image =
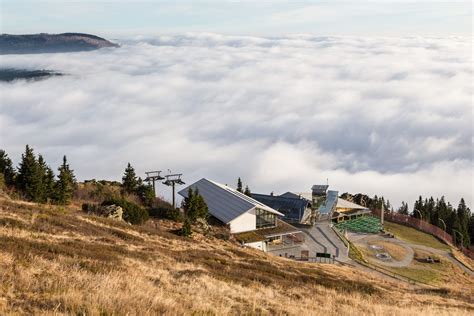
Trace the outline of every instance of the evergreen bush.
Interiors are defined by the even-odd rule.
[[[137,204],[128,201],[124,199],[107,199],[102,204],[103,206],[112,205],[116,205],[122,207],[123,213],[123,219],[128,222],[134,225],[138,225],[142,224],[148,220],[149,216],[148,211],[144,209]]]

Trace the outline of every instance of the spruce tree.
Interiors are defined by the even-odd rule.
[[[430,197],[429,201],[428,199],[425,206],[425,211],[427,215],[427,221],[428,221],[433,225],[438,226],[440,221],[439,222],[438,216],[435,210],[435,203],[433,197]]]
[[[189,218],[186,218],[181,229],[180,234],[182,236],[187,237],[191,235],[192,233],[191,222]]]
[[[72,198],[75,186],[75,178],[73,172],[69,167],[66,156],[64,156],[62,165],[58,169],[59,173],[55,188],[55,196],[57,204],[65,205],[69,204]]]
[[[462,236],[459,219],[455,212],[451,212],[449,219],[448,217],[448,224],[447,222],[450,232],[450,234],[455,238],[455,242],[456,244],[460,244],[461,242],[461,238],[459,234],[460,232]],[[464,234],[462,237],[462,241],[464,244]]]
[[[5,184],[10,186],[15,184],[15,179],[16,173],[13,167],[11,159],[8,156],[4,150],[0,150],[0,173],[4,175]]]
[[[46,172],[43,179],[43,189],[45,202],[47,202],[53,200],[55,196],[55,176],[53,171],[50,167],[46,167]]]
[[[189,210],[192,209],[194,201],[193,197],[194,193],[192,188],[190,187],[189,186],[187,196],[183,201],[182,206],[186,214],[186,216],[189,216]]]
[[[244,191],[244,194],[250,197],[251,197],[251,192],[247,184]]]
[[[122,179],[122,188],[124,192],[132,194],[132,193],[136,193],[138,185],[138,182],[136,174],[134,168],[130,165],[132,164],[128,163],[123,176]]]
[[[469,229],[468,227],[470,239],[471,244],[474,244],[474,214],[472,214],[469,221]]]
[[[141,178],[139,177],[137,181],[137,184],[136,193],[142,201],[146,206],[152,206],[153,203],[155,199],[155,193],[151,184],[145,184]]]
[[[185,208],[186,217],[192,222],[196,221],[196,219],[201,218],[207,221],[208,215],[208,207],[203,197],[199,193],[197,189],[193,191],[191,187],[188,190],[188,195],[183,204],[184,210]]]
[[[400,214],[404,215],[408,215],[408,204],[403,201],[402,200],[402,204],[401,207],[396,211]]]
[[[36,201],[40,199],[41,185],[41,176],[39,172],[38,173],[39,168],[38,163],[34,154],[33,149],[26,145],[25,153],[22,154],[22,158],[19,167],[18,174],[16,180],[17,188],[24,194],[25,198],[29,200]]]
[[[46,175],[48,167],[42,155],[40,153],[38,156],[36,172],[37,172],[37,176],[40,180],[40,183],[35,194],[36,198],[35,201],[38,202],[43,203],[47,201],[47,195],[46,191],[45,184]]]
[[[242,182],[240,177],[239,176],[237,183],[237,189],[236,189],[237,191],[242,193],[243,191],[243,187]]]
[[[469,227],[470,211],[468,207],[467,207],[463,198],[462,198],[459,203],[456,213],[459,223],[459,229],[458,229],[463,236],[463,240],[464,246],[468,246],[470,244]]]
[[[201,195],[199,195],[199,194],[195,196],[196,218],[201,218],[205,220],[207,220],[208,216],[208,207],[204,199]]]
[[[412,215],[414,217],[420,219],[420,215],[424,214],[423,213],[423,201],[422,196],[419,196],[419,199],[416,201],[415,202]]]

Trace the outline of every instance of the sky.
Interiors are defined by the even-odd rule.
[[[52,1],[30,0],[1,0],[1,23],[2,33],[61,32],[72,31],[91,32],[99,35],[116,37],[125,35],[188,32],[212,32],[239,35],[282,35],[290,33],[309,33],[325,35],[471,35],[472,13],[472,5],[470,1],[385,0],[369,1],[365,0],[341,1],[223,1],[131,1],[115,0],[99,1],[85,0],[81,1],[61,0]]]
[[[329,182],[331,189],[346,192],[385,195],[396,208],[405,200],[411,205],[418,196],[444,196],[455,206],[462,196],[472,206],[473,192],[473,138],[471,5],[466,3],[362,1],[342,2],[214,2],[172,3],[104,1],[2,1],[2,33],[86,32],[113,39],[121,47],[81,53],[22,55],[3,55],[0,59],[0,68],[52,69],[67,75],[34,82],[0,83],[0,145],[17,164],[27,142],[56,169],[65,153],[79,180],[95,178],[119,180],[127,163],[131,162],[140,176],[150,170],[182,172],[187,184],[204,177],[233,186],[239,176],[255,193],[309,191],[312,185]],[[170,199],[169,188],[159,185],[158,194]]]

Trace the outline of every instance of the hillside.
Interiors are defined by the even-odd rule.
[[[179,237],[172,233],[180,224],[162,220],[151,220],[141,227],[83,214],[75,207],[46,206],[0,198],[0,305],[0,314],[141,314],[207,314],[211,315],[234,314],[278,314],[307,315],[323,311],[327,314],[380,314],[403,315],[426,314],[465,315],[472,314],[474,307],[471,293],[459,291],[454,283],[445,288],[416,288],[390,281],[346,267],[318,264],[300,263],[239,247],[236,243],[216,238],[211,234],[194,233],[191,238]]]
[[[38,34],[19,35],[3,34],[0,35],[0,54],[24,54],[47,53],[72,52],[95,50],[106,47],[118,47],[118,45],[97,36],[87,34],[73,33],[51,34],[42,33]]]

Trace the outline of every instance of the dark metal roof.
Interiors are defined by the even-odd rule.
[[[294,198],[300,198],[302,197],[297,194],[292,192],[287,192],[278,196],[281,196],[279,197]]]
[[[283,196],[278,196],[252,193],[252,197],[257,200],[266,205],[284,214],[286,220],[295,220],[300,221],[303,215],[305,210],[308,206],[309,201],[303,198],[295,198]]]
[[[312,192],[318,194],[322,194],[326,192],[329,186],[327,185],[313,185],[312,188]]]
[[[194,190],[198,189],[199,193],[204,199],[209,209],[209,213],[221,221],[226,224],[255,207],[257,207],[280,216],[284,216],[285,215],[261,203],[246,195],[226,186],[204,178],[178,192],[182,197],[187,198],[189,187]]]

